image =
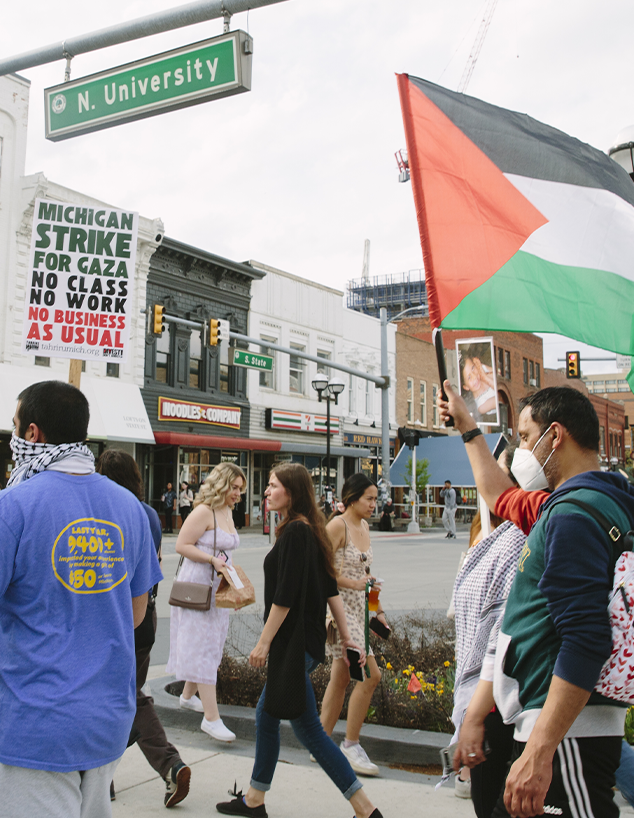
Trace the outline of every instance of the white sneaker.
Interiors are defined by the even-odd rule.
[[[224,742],[231,742],[236,739],[236,734],[231,731],[226,727],[221,719],[214,721],[209,721],[204,717],[201,723],[201,730],[205,732],[215,739]]]
[[[456,797],[466,799],[471,799],[471,779],[466,780],[462,780],[458,774],[455,778],[455,788],[454,793]]]
[[[371,776],[376,776],[380,773],[377,765],[370,761],[365,751],[359,743],[353,745],[347,748],[344,746],[344,742],[341,742],[340,749],[347,759],[355,772],[362,775]]]
[[[181,708],[196,711],[194,712],[204,713],[204,708],[202,703],[198,696],[194,695],[193,694],[191,698],[187,699],[181,694],[179,699],[179,703]]]

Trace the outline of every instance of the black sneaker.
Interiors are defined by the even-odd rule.
[[[237,785],[234,781],[234,790],[229,792],[230,795],[234,796],[233,800],[216,804],[216,810],[222,814],[244,816],[252,816],[252,818],[267,818],[267,813],[264,805],[253,807],[247,806],[244,801],[242,791],[236,792]]]
[[[165,779],[166,785],[166,791],[164,799],[164,805],[169,808],[174,806],[186,798],[189,791],[191,772],[190,768],[181,761],[178,761],[171,769],[168,775]]]

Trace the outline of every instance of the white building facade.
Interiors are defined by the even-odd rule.
[[[248,336],[324,359],[322,364],[270,349],[250,348],[273,357],[273,371],[248,371],[248,395],[251,408],[250,438],[270,440],[271,450],[253,453],[250,513],[257,515],[261,512],[263,494],[271,465],[281,461],[302,462],[311,473],[316,493],[327,484],[326,445],[326,407],[311,384],[318,370],[343,381],[345,385],[336,405],[331,401],[331,451],[330,482],[339,498],[344,479],[361,469],[374,479],[381,478],[381,390],[371,382],[329,367],[327,361],[333,361],[375,376],[381,376],[381,332],[379,320],[344,308],[343,292],[307,280],[255,261],[249,261],[251,266],[266,273],[263,279],[253,282]],[[395,370],[395,327],[388,325],[388,363],[393,384]],[[391,438],[396,434],[394,390],[390,389]]]
[[[30,263],[31,234],[36,199],[46,199],[97,210],[105,203],[50,181],[41,173],[24,176],[25,167],[29,93],[29,81],[16,75],[0,77],[0,316],[0,375],[3,387],[0,391],[0,486],[4,485],[12,469],[9,442],[17,395],[27,386],[42,380],[53,379],[69,381],[69,359],[22,353],[22,346],[26,293],[32,282]],[[140,393],[143,377],[145,338],[145,316],[140,314],[145,307],[146,284],[150,257],[164,236],[161,220],[140,217],[139,221],[134,286],[126,306],[131,321],[129,355],[124,363],[109,363],[101,360],[84,362],[80,387],[90,402],[89,442],[96,454],[104,445],[115,445],[135,453],[135,443],[154,443],[154,437]]]

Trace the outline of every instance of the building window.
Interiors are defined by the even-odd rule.
[[[509,351],[504,351],[504,377],[507,379],[511,379],[511,357]]]
[[[601,426],[600,427],[600,453],[605,456],[605,446],[606,442],[605,427]]]
[[[535,384],[535,379],[534,362],[530,360],[529,365],[529,384],[532,386],[536,385]]]
[[[119,364],[117,363],[108,362],[106,366],[106,376],[108,377],[119,378]]]
[[[504,355],[504,351],[498,347],[496,351],[497,369],[497,375],[500,377],[504,377],[504,365],[503,361]]]
[[[426,381],[420,381],[420,389],[419,398],[420,414],[419,418],[422,425],[427,427],[426,404]]]
[[[189,347],[189,388],[200,389],[202,381],[201,377],[202,361],[202,353],[201,334],[195,330],[191,333]]]
[[[540,364],[536,362],[535,365],[535,376],[536,384],[537,388],[541,388],[540,377]]]
[[[437,395],[439,390],[439,386],[437,384],[433,384],[432,387],[433,414],[433,427],[440,427],[440,422],[438,408],[436,403]]]
[[[50,367],[50,358],[42,356],[34,356],[34,364],[37,366]]]
[[[228,394],[230,391],[230,386],[229,379],[230,375],[229,370],[229,366],[226,364],[220,364],[219,369],[220,387],[220,391]]]
[[[528,360],[524,357],[523,359],[523,383],[528,386],[529,380]]]
[[[168,375],[170,363],[170,331],[168,327],[156,341],[156,373],[155,378],[157,382],[168,384]]]
[[[331,361],[331,352],[318,350],[317,353],[317,357],[326,361]],[[330,368],[321,364],[317,364],[317,372],[325,374],[330,379]]]
[[[413,406],[413,396],[414,382],[412,378],[407,378],[407,422],[412,424],[414,419]]]
[[[273,358],[272,370],[268,371],[260,371],[259,376],[259,386],[264,388],[271,389],[275,389],[276,365],[276,358],[275,351],[267,347],[261,347],[260,350],[262,354],[269,356]],[[277,339],[273,337],[260,335],[260,339],[264,341],[268,341],[272,343],[277,343]]]
[[[357,384],[354,376],[350,375],[348,389],[348,409],[350,415],[356,411],[356,392]]]
[[[289,391],[298,394],[304,394],[304,372],[305,360],[295,355],[289,355]],[[300,352],[305,352],[305,346],[294,343],[290,343],[290,348]]]
[[[365,399],[365,412],[366,416],[373,416],[373,383],[368,380],[365,381],[366,386]]]

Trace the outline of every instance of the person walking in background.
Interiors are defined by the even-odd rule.
[[[388,497],[386,503],[383,505],[381,517],[379,521],[379,530],[384,531],[393,531],[392,519],[395,515],[395,508],[391,497]]]
[[[451,484],[451,480],[445,480],[444,487],[440,492],[440,496],[444,501],[444,508],[442,516],[443,525],[447,533],[445,538],[456,538],[456,532],[455,517],[457,508],[456,493]]]
[[[377,497],[377,486],[364,473],[358,473],[345,480],[342,491],[343,513],[333,518],[326,528],[335,552],[334,560],[338,587],[351,637],[357,644],[365,644],[365,592],[367,580],[374,579],[370,574],[373,557],[368,520],[374,513]],[[372,696],[380,680],[380,671],[371,651],[366,660],[371,675],[362,682],[356,682],[348,703],[345,740],[341,742],[340,748],[357,774],[372,776],[378,775],[380,769],[369,758],[359,742],[360,732],[366,717]],[[349,670],[335,625],[331,620],[328,631],[335,634],[333,642],[328,644],[326,650],[333,658],[331,677],[322,702],[321,721],[327,734],[331,735],[343,707],[346,691],[350,683]],[[382,611],[377,612],[383,624],[387,625]]]
[[[182,581],[209,584],[213,583],[211,606],[207,612],[172,606],[170,628],[170,651],[166,672],[185,682],[179,706],[204,714],[200,729],[219,741],[228,742],[235,740],[235,734],[225,726],[219,714],[216,696],[217,671],[221,660],[229,625],[229,610],[215,607],[215,593],[220,582],[218,571],[225,563],[231,564],[231,554],[239,545],[239,537],[233,524],[232,511],[246,487],[246,478],[241,469],[233,463],[225,462],[215,467],[205,481],[194,502],[194,509],[181,529],[176,544],[176,551],[184,558],[177,577]]]
[[[150,664],[150,655],[155,639],[157,623],[155,599],[159,585],[155,585],[149,596],[145,619],[135,630],[136,682],[136,713],[132,729],[136,742],[150,765],[166,782],[165,807],[174,807],[188,795],[191,775],[191,770],[182,760],[177,749],[169,742],[155,709],[152,697],[143,692]],[[149,521],[155,548],[160,562],[161,526],[157,512],[144,502],[143,482],[136,462],[127,452],[114,449],[106,449],[97,460],[95,471],[127,489],[140,501]],[[114,785],[111,789],[111,797],[114,797]]]
[[[173,489],[172,483],[168,481],[165,493],[162,496],[163,507],[165,518],[165,533],[173,533],[173,514],[175,510],[177,497],[176,493]]]
[[[181,490],[179,496],[179,511],[181,518],[181,526],[183,525],[192,509],[192,505],[194,500],[194,495],[187,482],[183,481],[181,484]]]
[[[94,456],[85,443],[90,411],[84,393],[69,384],[50,380],[31,385],[20,394],[14,418],[15,428],[10,443],[15,463],[7,489],[0,494],[0,657],[0,699],[3,707],[0,722],[0,782],[3,816],[63,816],[67,818],[108,818],[111,814],[109,787],[115,769],[126,748],[135,711],[133,629],[144,620],[148,591],[162,578],[147,517],[136,497],[94,471]]]
[[[250,787],[244,796],[234,788],[233,800],[216,804],[217,810],[223,814],[266,818],[265,793],[270,789],[280,751],[280,718],[289,719],[296,736],[310,751],[355,810],[355,818],[382,818],[381,813],[370,803],[344,754],[325,733],[319,719],[313,690],[309,675],[325,657],[326,626],[325,617],[327,603],[335,617],[343,648],[358,648],[350,638],[343,606],[337,590],[332,550],[321,513],[317,508],[311,476],[305,466],[295,463],[284,463],[272,470],[266,492],[270,508],[282,516],[276,543],[264,560],[265,588],[265,625],[259,640],[249,657],[251,666],[263,667],[269,658],[267,681],[256,709],[256,752]],[[302,812],[302,793],[295,793],[296,811]],[[360,665],[366,658],[360,649]]]

